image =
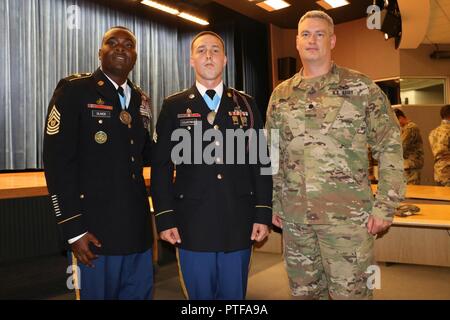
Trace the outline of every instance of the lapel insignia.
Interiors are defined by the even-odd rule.
[[[103,105],[105,103],[100,97],[98,100],[97,98],[96,104],[99,105]]]
[[[231,98],[232,96],[232,94],[229,90],[227,93],[227,96]]]
[[[192,92],[189,96],[189,99],[194,99],[195,97],[195,96]]]
[[[60,114],[56,107],[56,105],[54,105],[51,110],[48,118],[47,127],[46,133],[49,135],[54,135],[59,133],[60,121]]]
[[[100,80],[97,82],[98,86],[103,86],[104,85],[104,81]]]

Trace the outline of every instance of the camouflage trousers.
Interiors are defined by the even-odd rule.
[[[353,224],[337,225],[307,225],[283,221],[284,258],[292,295],[296,298],[301,299],[372,299],[372,292],[367,285],[367,280],[369,276],[366,272],[369,266],[373,265],[373,251],[374,237],[367,232],[367,227]]]
[[[405,169],[404,171],[404,175],[406,179],[406,182],[407,184],[418,185],[420,184],[421,174],[421,169]]]

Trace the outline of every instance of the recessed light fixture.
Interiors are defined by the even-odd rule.
[[[187,20],[197,23],[201,25],[209,25],[209,22],[205,20],[194,16],[187,13],[181,12],[178,16]]]
[[[140,2],[143,4],[157,9],[158,9],[174,15],[178,15],[180,13],[177,9],[161,4],[157,2],[148,0],[145,0]]]
[[[262,2],[256,3],[256,5],[270,12],[278,10],[291,6],[292,5],[287,2],[282,0],[267,0]]]
[[[205,20],[187,13],[185,12],[180,12],[178,9],[167,6],[155,1],[148,0],[144,0],[140,2],[143,4],[151,7],[180,17],[181,18],[197,23],[201,25],[209,25],[209,22]]]
[[[324,0],[315,2],[325,9],[328,10],[344,6],[350,4],[347,0]]]

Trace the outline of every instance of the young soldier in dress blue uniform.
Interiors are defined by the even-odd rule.
[[[86,299],[150,299],[153,285],[152,246],[152,230],[147,193],[142,173],[144,165],[148,165],[150,160],[151,134],[151,114],[148,97],[126,78],[136,62],[136,37],[125,27],[114,27],[105,33],[99,53],[101,67],[92,74],[75,75],[60,81],[49,104],[44,144],[44,159],[47,184],[58,223],[65,241],[70,244],[74,283],[77,290],[77,298]]]
[[[234,154],[234,158],[226,154],[228,139],[214,139],[202,141],[203,134],[218,134],[225,138],[226,130],[246,132],[250,129],[263,129],[262,119],[252,98],[224,85],[222,75],[226,62],[223,38],[212,32],[207,31],[199,34],[193,39],[191,47],[191,66],[195,69],[196,83],[192,88],[165,99],[157,124],[152,164],[152,191],[157,226],[161,239],[177,246],[181,277],[189,299],[245,299],[252,241],[262,241],[268,234],[272,216],[271,199],[272,180],[270,175],[262,175],[260,170],[270,168],[270,160],[264,165],[259,160],[252,164],[249,160],[249,152],[256,144],[266,154],[267,146],[264,135],[252,134],[247,136],[242,154]],[[170,155],[175,152],[177,144],[171,137],[179,133],[187,137],[189,150],[183,150],[183,162],[178,161]],[[209,144],[225,151],[214,153],[213,161],[208,162],[203,156],[208,153]],[[242,163],[235,162],[241,156],[247,160]],[[177,177],[173,183],[175,165]]]

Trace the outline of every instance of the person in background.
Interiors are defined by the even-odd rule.
[[[442,120],[440,125],[436,128],[432,130],[429,136],[429,140],[431,148],[433,153],[434,159],[434,179],[437,184],[441,186],[445,186],[450,187],[450,104],[442,107],[440,111],[440,115]]]
[[[421,171],[424,164],[424,154],[422,138],[419,127],[413,122],[408,119],[402,110],[398,109],[395,109],[395,113],[401,126],[401,138],[403,151],[404,167],[404,174],[408,184],[420,185]]]

